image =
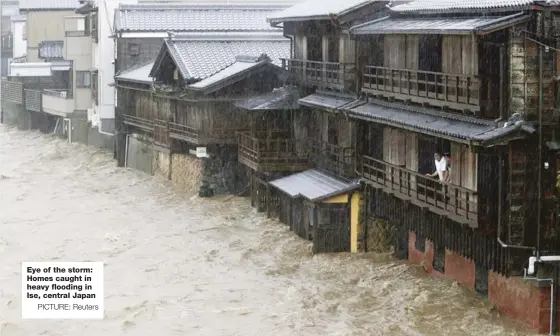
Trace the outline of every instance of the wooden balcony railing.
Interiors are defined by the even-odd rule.
[[[355,67],[355,63],[343,63],[327,62],[313,61],[294,59],[282,59],[282,67],[296,74],[302,80],[313,85],[321,87],[341,89],[350,89],[354,86]]]
[[[323,141],[311,140],[307,140],[307,146],[310,162],[316,167],[324,169],[335,173],[341,176],[350,178],[355,176],[356,153],[354,148],[337,146]]]
[[[456,221],[470,225],[472,227],[478,227],[478,197],[474,191],[465,188],[442,182],[402,167],[396,166],[380,160],[367,156],[363,156],[359,174],[369,183],[382,188],[387,192],[394,194],[401,199],[408,200],[421,207],[427,207],[432,211],[447,216]]]
[[[239,162],[256,171],[274,172],[299,171],[308,168],[308,160],[306,148],[297,143],[297,141],[290,138],[289,134],[281,133],[271,135],[267,132],[261,132],[253,135],[249,132],[237,132],[238,150],[238,158]]]
[[[170,143],[169,142],[169,125],[168,121],[159,119],[154,120],[154,139],[155,143],[165,146]]]
[[[199,135],[198,128],[172,122],[169,122],[169,134],[170,138],[176,139],[178,140],[182,140],[193,143],[198,143]]]
[[[473,75],[452,74],[424,71],[401,69],[394,69],[386,67],[372,66],[364,66],[362,78],[362,91],[368,94],[440,107],[461,111],[469,111],[476,115],[480,110],[480,79]]]
[[[123,114],[121,116],[124,123],[128,125],[134,126],[149,132],[153,132],[154,130],[154,125],[153,121],[150,120],[145,118]]]

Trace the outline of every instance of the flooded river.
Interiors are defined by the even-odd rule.
[[[309,244],[290,233],[283,225],[255,213],[246,199],[203,200],[174,188],[169,182],[116,166],[110,154],[78,144],[69,144],[41,133],[17,131],[0,125],[0,336],[59,335],[63,336],[172,335],[431,335],[529,335],[528,331],[494,311],[489,304],[456,284],[426,276],[420,267],[409,266],[386,255],[367,254],[311,255]],[[105,261],[105,319],[101,321],[45,320],[21,320],[21,261]]]

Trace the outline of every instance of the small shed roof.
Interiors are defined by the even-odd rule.
[[[351,33],[355,35],[382,34],[442,34],[469,35],[474,33],[483,34],[505,28],[515,24],[529,20],[531,16],[521,13],[505,16],[480,16],[474,17],[452,18],[396,18],[386,17],[355,26],[350,29]]]
[[[123,81],[133,82],[145,84],[149,84],[153,82],[153,78],[149,77],[150,72],[153,67],[154,62],[149,62],[151,63],[134,68],[128,70],[116,76],[115,75],[115,79]]]
[[[314,108],[333,109],[333,110],[341,108],[357,100],[349,96],[342,96],[325,93],[319,91],[298,100],[298,103],[301,105]]]
[[[377,0],[307,0],[282,11],[268,16],[267,21],[271,23],[278,23],[290,21],[323,20],[342,15],[370,4],[379,1]]]
[[[269,184],[294,198],[303,197],[313,202],[325,200],[360,188],[359,180],[353,181],[335,177],[325,172],[315,169],[311,169],[306,171],[298,173],[272,181]]]

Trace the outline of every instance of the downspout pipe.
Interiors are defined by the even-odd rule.
[[[538,256],[533,256],[529,258],[529,262],[527,270],[527,274],[530,275],[534,275],[535,273],[535,265],[539,263],[560,263],[560,256],[544,256],[536,257]]]

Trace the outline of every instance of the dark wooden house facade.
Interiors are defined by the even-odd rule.
[[[295,120],[295,130],[312,141],[321,140],[338,147],[337,151],[348,151],[348,159],[336,160],[351,165],[351,169],[324,168],[337,175],[362,179],[365,206],[358,230],[365,239],[357,245],[364,251],[368,232],[364,221],[368,218],[388,220],[397,232],[393,243],[397,256],[425,265],[428,271],[455,279],[490,298],[501,310],[519,288],[506,282],[522,274],[528,259],[533,253],[552,254],[557,252],[556,192],[554,188],[557,122],[554,116],[554,75],[555,65],[554,40],[558,20],[555,7],[538,1],[510,2],[482,5],[458,1],[446,7],[429,0],[418,0],[388,8],[384,2],[349,4],[346,10],[331,11],[327,17],[321,18],[322,9],[309,10],[312,0],[268,19],[273,24],[283,22],[284,32],[293,39],[292,59],[285,61],[285,67],[300,77],[308,94],[299,100],[301,117],[308,123]],[[528,324],[543,330],[537,302],[517,302],[513,313]],[[449,178],[444,181],[426,175],[436,171],[434,156],[436,152],[447,155]],[[521,311],[524,305],[535,306],[534,313],[524,315]]]

